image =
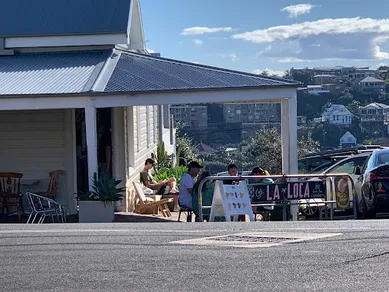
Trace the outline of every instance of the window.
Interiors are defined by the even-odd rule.
[[[377,155],[377,161],[376,165],[387,164],[389,163],[389,153],[382,153]]]
[[[341,163],[329,170],[327,173],[341,173],[354,174],[354,173],[356,166],[360,166],[361,167],[366,161],[368,156],[363,156],[361,157],[355,157]]]

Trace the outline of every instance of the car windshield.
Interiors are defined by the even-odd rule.
[[[357,166],[362,167],[366,161],[368,157],[367,155],[365,156],[359,156],[350,158],[343,161],[338,164],[326,172],[329,173],[345,173],[352,174],[354,173]]]
[[[388,164],[389,162],[389,152],[382,152],[377,155],[376,165]]]

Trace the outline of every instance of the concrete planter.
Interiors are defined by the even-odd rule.
[[[114,202],[110,202],[92,201],[79,201],[79,223],[97,223],[112,222],[114,219]]]

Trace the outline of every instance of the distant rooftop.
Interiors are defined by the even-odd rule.
[[[368,82],[373,82],[378,83],[376,82],[384,83],[384,81],[383,80],[372,77],[368,76],[370,77],[367,77],[360,81],[361,82],[363,83]]]
[[[113,34],[125,33],[127,30],[130,6],[131,0],[36,0],[10,0],[1,2],[0,17],[0,37],[17,37],[40,36],[69,35]]]
[[[361,108],[363,109],[385,109],[389,108],[389,105],[384,104],[380,103],[371,103],[363,107]]]

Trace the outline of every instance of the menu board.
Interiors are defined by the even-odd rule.
[[[216,183],[212,205],[210,217],[210,221],[214,221],[214,218],[218,216],[224,216],[226,219],[226,221],[231,221],[231,216],[245,215],[249,215],[250,221],[254,221],[254,217],[251,205],[250,198],[247,186],[245,181],[238,185],[224,185],[222,181],[217,181]]]

